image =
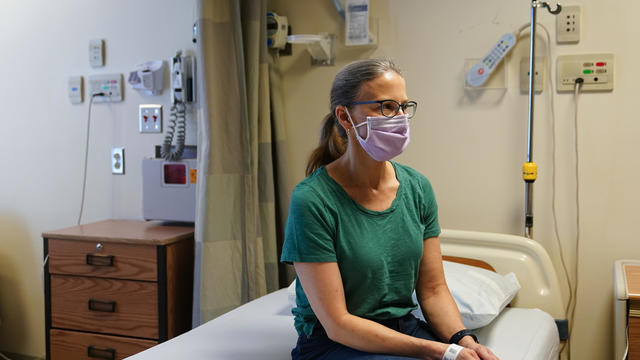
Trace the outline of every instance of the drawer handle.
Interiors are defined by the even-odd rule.
[[[110,255],[102,255],[90,254],[86,254],[86,264],[88,265],[99,266],[113,266],[114,264],[114,256]]]
[[[111,348],[104,348],[91,345],[87,349],[88,357],[90,358],[94,358],[108,360],[115,360],[115,349]]]
[[[111,312],[115,312],[116,302],[114,301],[106,301],[93,299],[89,299],[88,304],[88,308],[90,311]]]

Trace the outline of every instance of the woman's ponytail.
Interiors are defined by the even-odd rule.
[[[331,162],[343,155],[347,147],[347,136],[345,131],[338,123],[334,113],[331,113],[325,116],[321,130],[319,145],[312,153],[308,161],[306,169],[306,176],[307,176],[314,172],[318,168]]]

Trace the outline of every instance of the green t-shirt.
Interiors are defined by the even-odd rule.
[[[298,184],[292,194],[281,259],[284,263],[301,262],[337,262],[342,277],[347,309],[351,314],[365,318],[379,320],[404,316],[418,306],[412,301],[412,294],[415,289],[423,247],[423,240],[440,234],[437,212],[437,206],[431,185],[425,177],[409,167],[392,162],[399,185],[396,196],[389,208],[383,211],[374,211],[366,209],[352,199],[337,182],[331,178],[323,166]],[[291,311],[295,316],[295,326],[299,335],[310,335],[317,320],[299,281],[296,283],[296,307]]]

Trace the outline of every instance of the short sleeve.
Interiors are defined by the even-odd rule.
[[[429,181],[425,177],[421,177],[422,199],[421,220],[424,227],[423,239],[439,236],[441,231],[438,218],[438,207],[433,189]]]
[[[282,252],[281,261],[290,264],[294,262],[337,262],[334,240],[335,236],[335,221],[325,202],[321,198],[311,187],[298,185],[292,194],[287,222],[285,230],[285,239]]]

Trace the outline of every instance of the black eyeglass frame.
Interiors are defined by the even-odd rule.
[[[416,101],[409,101],[405,103],[401,104],[396,101],[392,99],[387,99],[383,100],[365,101],[358,102],[354,102],[346,106],[378,103],[380,106],[380,113],[384,116],[388,118],[394,118],[399,112],[401,108],[406,115],[406,110],[408,106],[413,106],[414,110],[412,115],[407,115],[409,119],[413,118],[417,110],[418,105]],[[384,103],[389,103],[387,102],[392,102],[397,106],[394,114],[390,116],[384,113]]]

